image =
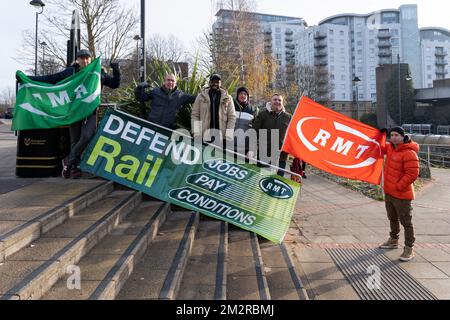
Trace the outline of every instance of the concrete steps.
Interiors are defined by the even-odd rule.
[[[67,268],[76,265],[80,260],[86,254],[121,222],[141,201],[141,193],[126,191],[115,191],[103,199],[82,210],[76,215],[42,236],[28,247],[23,249],[7,258],[0,266],[0,299],[17,299],[24,300],[40,298],[67,272]]]
[[[127,217],[108,235],[90,251],[87,255],[83,257],[77,265],[81,272],[81,280],[77,289],[67,285],[73,275],[67,274],[58,281],[41,299],[48,300],[58,299],[71,300],[93,300],[114,299],[146,250],[155,237],[160,227],[164,222],[170,205],[159,202],[144,202]]]
[[[144,300],[234,300],[309,299],[298,275],[302,268],[295,266],[285,245],[276,245],[251,233],[226,223],[192,212],[184,211],[109,182],[89,180],[68,184],[60,179],[48,179],[1,196],[5,204],[0,213],[0,258],[0,299],[91,300],[131,299]],[[19,203],[27,196],[32,196],[26,204]]]
[[[286,247],[285,244],[276,245],[266,240],[261,240],[260,247],[266,276],[272,300],[308,300],[308,296],[299,274],[291,256]]]
[[[180,300],[226,300],[227,278],[228,236],[228,223],[201,217],[193,248],[187,264],[186,269],[177,298]]]
[[[12,192],[0,195],[0,262],[26,246],[39,237],[62,223],[93,203],[103,198],[113,190],[114,184],[110,182],[95,180],[82,180],[68,184],[61,179],[48,179]]]
[[[232,300],[270,300],[270,294],[266,276],[264,272],[264,263],[262,259],[258,238],[255,233],[248,232],[233,226],[229,234],[228,278],[227,289],[227,299]]]
[[[128,280],[123,287],[116,299],[123,300],[154,300],[158,299],[167,300],[171,300],[175,299],[179,290],[185,269],[192,247],[195,235],[199,222],[199,213],[177,211],[170,214],[157,236],[144,254],[141,260]]]

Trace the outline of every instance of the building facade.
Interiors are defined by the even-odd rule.
[[[450,30],[439,28],[423,28],[420,30],[421,40],[422,62],[423,72],[423,88],[433,88],[433,80],[441,80],[448,77],[450,69],[448,64],[449,60],[448,54],[450,51]]]

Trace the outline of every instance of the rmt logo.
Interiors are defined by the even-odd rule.
[[[344,169],[358,169],[374,165],[381,154],[381,147],[378,141],[369,137],[363,133],[339,122],[333,121],[330,127],[330,122],[323,118],[315,117],[307,117],[299,121],[297,125],[297,133],[304,146],[311,152],[320,152],[320,156],[327,164]]]

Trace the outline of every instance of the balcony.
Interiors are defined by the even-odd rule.
[[[291,36],[295,33],[291,30],[286,30],[285,33],[286,36]]]
[[[447,56],[447,52],[443,50],[436,50],[435,55],[437,57],[443,57]]]
[[[390,50],[379,50],[378,56],[381,57],[391,57],[392,55],[392,51]]]
[[[314,37],[314,39],[318,40],[323,39],[327,37],[327,34],[323,32],[319,31],[317,32],[315,32]]]
[[[444,60],[436,60],[435,65],[438,66],[445,66],[449,64]]]
[[[381,39],[387,39],[391,38],[391,35],[389,31],[387,30],[382,30],[384,31],[379,31],[377,35],[378,38]]]
[[[381,48],[390,48],[392,46],[390,41],[383,40],[378,42],[378,47]]]
[[[449,73],[445,70],[436,70],[436,75],[444,75],[444,76]]]
[[[285,38],[285,42],[293,42],[294,41],[293,37],[289,36],[288,36],[286,37]]]
[[[295,49],[295,45],[293,44],[286,44],[285,48],[286,46],[286,49],[289,49],[294,50]]]
[[[314,45],[314,48],[317,49],[319,49],[327,47],[327,41],[319,40],[321,41],[317,41]]]
[[[272,34],[272,30],[270,29],[268,29],[264,31],[264,34],[267,35],[271,35]]]
[[[328,54],[327,50],[316,50],[315,55],[313,55],[317,58],[319,58],[326,57]]]
[[[295,53],[286,53],[285,57],[286,55],[286,58],[295,58]]]
[[[320,60],[316,60],[314,64],[316,66],[320,67],[324,67],[328,65],[328,60],[326,59],[318,59]]]

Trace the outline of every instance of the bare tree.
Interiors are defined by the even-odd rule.
[[[164,37],[158,34],[155,34],[147,39],[147,52],[150,59],[154,59],[160,61],[167,61],[180,62],[186,59],[185,48],[180,39],[172,35],[167,36],[169,37]]]
[[[88,48],[95,57],[101,55],[103,59],[111,61],[125,57],[133,45],[133,35],[135,34],[138,22],[137,17],[133,9],[126,9],[120,6],[119,0],[47,0],[43,20],[40,27],[39,38],[40,42],[45,41],[47,44],[46,51],[51,58],[62,66],[67,65],[66,56],[67,41],[70,33],[71,16],[74,9],[78,10],[80,15],[81,31],[81,40],[82,46]],[[28,31],[24,33],[22,46],[19,51],[16,60],[31,67],[35,50],[34,43],[34,35],[32,31]]]
[[[6,113],[7,108],[13,107],[15,103],[15,90],[11,87],[6,87],[1,91],[0,96],[0,114],[2,115]]]
[[[284,95],[289,111],[293,112],[299,99],[304,95],[320,103],[326,104],[329,100],[329,96],[334,87],[329,74],[326,68],[307,65],[299,65],[295,66],[292,66],[290,72],[280,68],[277,72],[276,90]],[[289,77],[290,73],[294,77]]]
[[[215,23],[209,39],[204,37],[202,45],[209,48],[211,62],[214,69],[218,72],[222,74],[225,79],[234,79],[238,78],[240,83],[247,86],[256,101],[264,99],[267,94],[267,87],[270,84],[275,65],[271,54],[265,51],[264,34],[263,26],[253,13],[255,6],[255,2],[250,0],[226,0],[221,2],[219,8],[226,10],[220,18]]]

